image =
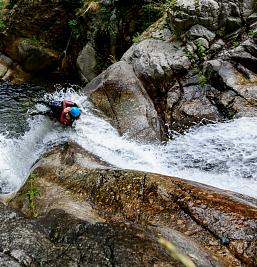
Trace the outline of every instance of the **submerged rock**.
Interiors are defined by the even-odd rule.
[[[22,70],[21,66],[16,63],[10,58],[0,53],[0,79],[4,81],[11,81],[15,84],[16,83],[23,83],[27,81],[31,78],[31,75],[27,73]]]
[[[35,196],[33,215],[31,208],[28,208],[29,202],[26,194],[30,189],[31,183],[29,179],[9,204],[13,207],[21,210],[27,215],[45,216],[52,208],[63,209],[68,213],[81,219],[94,223],[98,221],[124,223],[135,223],[144,229],[149,229],[149,226],[156,226],[155,231],[171,241],[194,261],[197,266],[240,266],[241,264],[254,265],[257,245],[257,205],[256,200],[234,193],[173,177],[135,171],[106,168],[101,164],[102,168],[86,168],[66,160],[62,150],[56,149],[42,158],[34,167],[34,174],[37,178],[33,180],[33,186],[41,193]],[[68,200],[74,205],[67,206],[57,199]],[[76,148],[73,153],[76,155]],[[135,248],[133,244],[129,246]]]

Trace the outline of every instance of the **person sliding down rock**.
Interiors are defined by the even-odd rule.
[[[77,104],[71,101],[67,100],[60,101],[58,100],[52,100],[48,102],[44,101],[38,101],[36,102],[44,105],[50,108],[49,110],[45,111],[41,111],[29,114],[32,115],[45,115],[49,116],[51,120],[59,121],[62,125],[69,126],[73,127],[73,122],[79,119],[81,114],[81,111]]]

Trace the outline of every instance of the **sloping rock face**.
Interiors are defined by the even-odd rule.
[[[161,133],[160,124],[157,112],[156,112],[152,101],[145,90],[142,84],[133,71],[132,66],[124,62],[118,62],[109,68],[86,86],[85,93],[88,94],[90,99],[98,109],[102,111],[111,121],[114,127],[118,129],[119,133],[135,140],[149,142],[154,142],[161,139]]]
[[[33,179],[33,186],[41,193],[34,198],[34,210],[32,214],[26,194],[30,190],[31,184],[29,180],[9,203],[9,204],[17,209],[21,209],[28,216],[34,215],[41,216],[51,211],[53,205],[52,200],[49,196],[49,190],[57,193],[59,198],[67,199],[67,193],[77,209],[75,214],[72,205],[64,210],[83,220],[88,220],[92,223],[99,221],[135,224],[141,229],[147,229],[152,231],[150,226],[154,226],[155,232],[169,240],[192,259],[197,266],[254,266],[257,246],[257,205],[256,200],[226,191],[220,190],[199,184],[172,177],[136,171],[105,169],[102,164],[101,169],[92,169],[83,167],[65,160],[66,156],[62,156],[62,152],[58,148],[46,155],[35,165],[34,174],[37,178]],[[63,203],[57,202],[54,209],[63,209]],[[132,243],[128,246],[136,248]],[[69,155],[67,148],[65,155]],[[112,253],[116,253],[117,246]],[[88,206],[92,208],[89,213]],[[55,191],[57,187],[62,189]],[[76,148],[70,150],[75,152]]]

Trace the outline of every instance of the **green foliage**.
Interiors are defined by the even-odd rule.
[[[113,11],[111,7],[102,6],[100,9],[100,13],[101,27],[102,31],[108,32],[111,35],[115,35],[115,31],[117,20],[116,22],[115,18],[112,18],[112,11]]]
[[[158,14],[158,16],[159,18],[164,16],[165,14],[169,13],[172,15],[170,16],[175,16],[175,13],[181,8],[181,4],[179,7],[177,4],[177,0],[156,0],[158,1],[151,2],[143,7],[145,8],[143,9],[148,10],[148,12],[151,14]],[[180,29],[174,25],[172,25],[172,33],[173,31],[176,36],[177,41],[178,40],[182,40],[183,35]],[[156,21],[156,17],[155,20],[151,22],[152,21],[148,21],[152,23],[151,24]]]
[[[160,6],[160,3],[151,3],[143,6],[143,11],[145,15],[145,18],[143,22],[143,29],[146,29],[155,22],[161,17],[162,17],[163,13],[165,12],[164,8]]]
[[[198,76],[199,74],[199,77],[198,84],[203,87],[203,86],[207,84],[208,81],[206,77],[202,71],[199,71]]]
[[[195,51],[189,50],[185,51],[185,55],[189,58],[190,61],[194,71],[198,74],[199,80],[198,78],[198,83],[201,87],[202,86],[206,85],[208,81],[206,76],[204,74],[200,67],[205,60],[207,60],[208,54],[208,52],[206,48],[202,45],[201,41],[198,40],[195,44],[196,44],[196,48]]]
[[[0,0],[0,32],[2,32],[6,27],[3,16],[3,11],[5,7],[6,3],[6,1],[2,0]]]
[[[137,32],[132,38],[133,43],[137,43],[140,42],[141,38],[141,37],[140,33]]]
[[[26,196],[28,200],[29,204],[28,203],[28,208],[32,210],[32,213],[34,217],[35,215],[35,200],[37,195],[39,195],[39,193],[38,189],[34,186],[34,182],[37,178],[37,177],[33,172],[28,179],[29,187],[28,191],[26,192]]]
[[[205,48],[200,40],[199,39],[196,43],[197,49],[197,54],[199,58],[200,61],[206,60],[207,58],[207,52],[206,48]]]
[[[238,47],[240,45],[240,41],[238,41],[234,40],[232,43],[233,47]]]
[[[143,13],[143,20],[141,24],[141,30],[140,28],[141,33],[165,16],[165,15],[168,11],[175,10],[176,4],[177,4],[177,0],[158,0],[154,1],[147,1],[150,3],[143,5],[142,9]],[[138,42],[138,36],[134,36],[132,40],[134,41],[132,42]],[[168,27],[170,26],[164,23],[163,23],[161,28]]]
[[[81,32],[78,21],[75,19],[71,19],[68,21],[68,25],[70,26],[72,33],[72,34],[77,40],[80,36]]]
[[[207,60],[208,54],[208,52],[206,48],[205,48],[200,40],[199,40],[195,43],[196,45],[196,49],[195,51],[189,50],[185,51],[185,55],[188,57],[192,64],[193,63],[201,63],[206,60]]]
[[[195,53],[193,51],[189,50],[188,49],[185,53],[185,54],[190,60],[194,60],[195,58]]]
[[[71,28],[77,26],[78,25],[78,21],[75,19],[70,19],[68,22],[68,24]]]
[[[256,37],[257,35],[257,31],[253,30],[251,30],[248,32],[248,36],[252,37]]]
[[[177,0],[159,0],[159,1],[152,3],[150,3],[144,6],[144,9],[147,10],[149,11],[147,12],[157,12],[163,14],[168,11],[174,11],[175,8],[177,3]]]
[[[0,32],[4,30],[6,26],[3,20],[1,18],[0,20]]]

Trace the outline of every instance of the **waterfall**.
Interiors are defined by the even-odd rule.
[[[85,96],[71,89],[57,92],[51,95],[45,95],[45,98],[71,99],[83,107],[83,113],[80,120],[76,122],[75,129],[64,127],[57,123],[52,122],[48,118],[43,116],[27,117],[26,121],[27,125],[26,131],[19,135],[8,135],[7,131],[0,131],[0,188],[2,192],[9,192],[18,189],[27,177],[33,164],[40,156],[44,152],[48,150],[50,145],[68,140],[74,141],[87,150],[109,163],[119,168],[139,170],[175,176],[196,181],[224,189],[230,190],[248,195],[257,198],[257,118],[240,118],[227,122],[198,126],[182,134],[178,134],[166,144],[154,145],[148,145],[132,141],[120,136],[117,131],[104,118],[99,116]],[[44,109],[42,105],[36,105],[36,109]]]

